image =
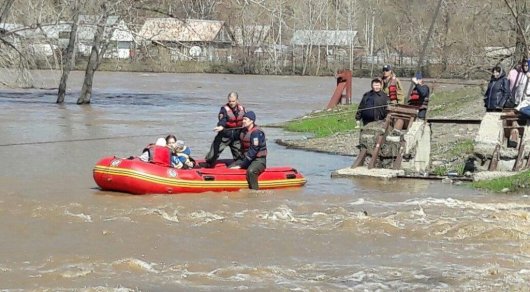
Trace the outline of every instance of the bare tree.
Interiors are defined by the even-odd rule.
[[[91,100],[93,81],[94,75],[98,68],[101,63],[102,58],[105,52],[106,48],[103,44],[104,40],[104,36],[105,30],[107,26],[107,20],[109,16],[110,10],[108,5],[104,1],[101,5],[101,14],[97,22],[91,51],[85,72],[85,75],[81,91],[80,96],[77,101],[77,104],[89,104]]]
[[[185,13],[188,18],[205,19],[213,19],[215,13],[216,7],[220,4],[221,0],[180,0],[180,5],[179,9],[183,9]]]
[[[58,91],[58,95],[56,103],[63,103],[65,98],[67,83],[68,78],[71,70],[74,64],[74,54],[76,43],[77,34],[78,28],[79,16],[81,12],[81,4],[79,1],[75,1],[73,8],[73,16],[71,29],[68,43],[62,65],[62,72],[61,79],[59,85]]]
[[[526,25],[527,21],[526,21],[528,13],[527,1],[523,0],[515,0],[515,2],[507,0],[504,1],[506,5],[514,19],[515,25],[514,23],[515,45],[515,50],[513,56],[514,62],[525,59],[528,59],[528,42],[527,38],[525,34]]]
[[[14,1],[15,0],[7,0],[1,5],[0,6],[0,23],[2,23],[6,20],[9,13],[11,7]]]

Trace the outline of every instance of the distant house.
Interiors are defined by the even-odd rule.
[[[347,55],[349,50],[357,45],[357,31],[349,30],[296,30],[293,34],[291,41],[291,45],[296,48],[297,47],[311,46],[323,48],[324,46],[326,49],[326,55],[331,56],[339,55],[340,56]]]
[[[45,56],[52,56],[58,49],[65,48],[68,43],[68,37],[71,30],[71,23],[60,22],[59,23],[49,24],[42,24],[35,28],[23,28],[18,31],[21,42],[31,49],[36,55]]]
[[[129,58],[131,50],[134,46],[134,38],[132,33],[124,21],[115,16],[109,16],[106,22],[106,27],[104,33],[105,37],[110,43],[104,58],[118,58],[122,59]],[[83,55],[86,56],[90,55],[94,37],[97,27],[98,20],[97,16],[91,15],[80,15],[78,22],[77,40],[78,42],[78,52]]]
[[[16,47],[20,44],[20,30],[24,29],[23,28],[23,25],[12,23],[0,23],[0,35],[4,40],[8,42],[12,45]],[[5,44],[0,42],[0,47],[1,47],[7,44]]]
[[[160,45],[169,50],[172,60],[191,59],[198,59],[217,60],[229,56],[233,42],[234,41],[227,28],[224,21],[191,19],[181,20],[173,18],[148,18],[138,33],[139,38],[146,44]]]

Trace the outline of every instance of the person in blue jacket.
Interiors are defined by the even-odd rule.
[[[430,90],[428,86],[424,84],[421,72],[417,72],[415,76],[410,80],[414,85],[413,89],[409,97],[408,104],[414,106],[418,107],[418,118],[425,119],[429,100]]]
[[[261,173],[266,169],[266,162],[267,150],[265,134],[260,127],[255,124],[256,116],[253,111],[247,111],[243,117],[243,128],[240,136],[243,152],[243,159],[234,162],[229,168],[237,169],[239,168],[246,169],[246,178],[250,189],[259,189],[258,178]]]

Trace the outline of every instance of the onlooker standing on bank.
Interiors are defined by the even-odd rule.
[[[393,71],[393,67],[388,64],[383,66],[382,72],[383,74],[381,78],[382,82],[383,90],[389,98],[392,104],[404,104],[405,100],[403,92],[403,88],[399,80],[396,76]]]
[[[363,95],[356,114],[357,126],[358,128],[360,125],[360,120],[362,120],[363,126],[371,122],[385,119],[387,114],[387,106],[389,102],[389,99],[385,92],[382,91],[382,81],[378,78],[371,80],[371,90]]]
[[[418,118],[425,119],[426,115],[429,98],[430,90],[428,86],[424,84],[421,72],[417,72],[415,76],[411,80],[414,85],[414,87],[409,98],[408,103],[410,105],[418,107],[419,111],[418,114]]]

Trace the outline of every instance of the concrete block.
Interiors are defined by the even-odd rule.
[[[369,169],[366,167],[359,167],[355,168],[348,168],[340,169],[332,173],[332,177],[354,177],[358,176],[365,177],[370,177],[388,179],[396,178],[400,175],[404,175],[405,174],[404,170],[395,170],[391,169],[375,168]]]

